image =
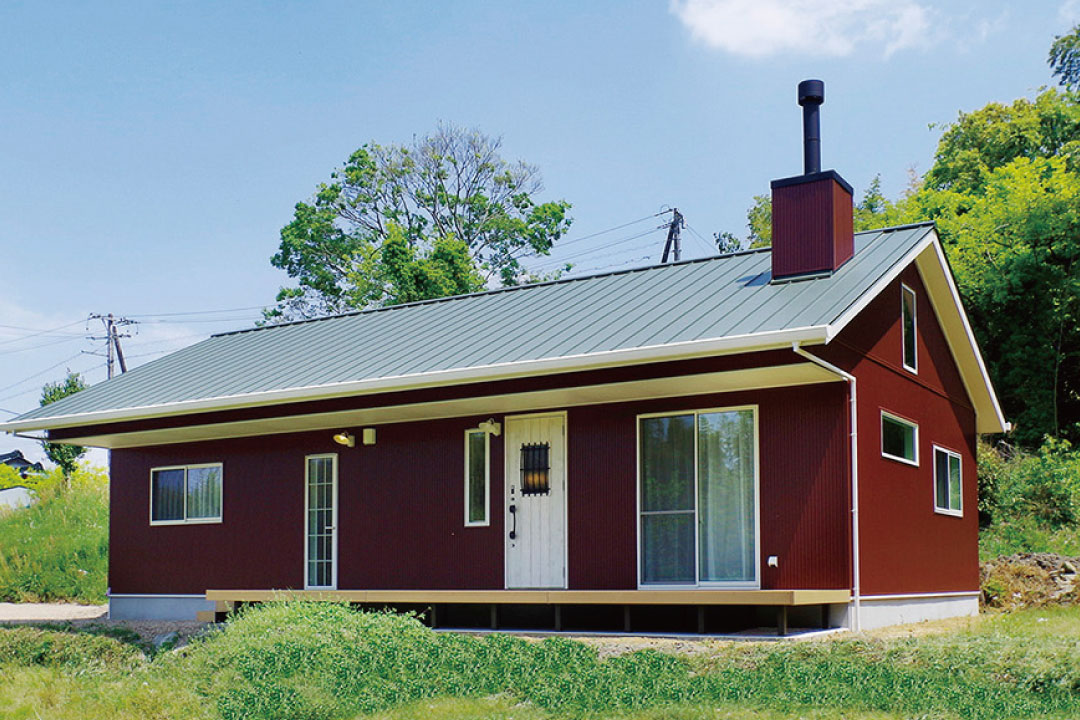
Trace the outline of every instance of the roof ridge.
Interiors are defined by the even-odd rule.
[[[508,286],[470,293],[442,297],[351,311],[293,321],[215,333],[210,337],[220,337],[323,321],[368,314],[484,296],[589,280],[600,278],[669,268],[719,260],[771,251],[771,246],[766,246],[710,256],[667,263],[661,263],[532,283]]]
[[[416,301],[411,302],[337,313],[318,317],[215,333],[210,337],[222,337],[268,330],[305,324],[434,304],[557,285],[641,272],[663,270],[668,268],[727,259],[756,253],[771,252],[771,245],[758,248],[753,248],[710,256],[669,263],[662,263],[532,283],[497,288],[475,292]],[[932,220],[855,232],[855,235],[892,232],[919,227],[936,225]]]

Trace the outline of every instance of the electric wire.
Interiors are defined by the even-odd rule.
[[[8,344],[33,337],[53,333],[85,322],[81,319],[76,321],[62,325],[52,329],[42,330],[26,335],[1,341],[0,340],[0,345]]]

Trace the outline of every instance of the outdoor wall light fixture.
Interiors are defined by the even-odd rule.
[[[335,443],[348,447],[355,447],[356,441],[355,436],[347,431],[344,430],[332,436]]]
[[[480,423],[478,429],[483,432],[496,436],[501,436],[501,423],[496,422],[492,417],[486,421]]]

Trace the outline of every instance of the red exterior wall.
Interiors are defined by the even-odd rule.
[[[463,527],[463,432],[487,416],[379,426],[376,446],[348,449],[333,445],[328,431],[112,451],[111,587],[114,593],[200,593],[209,588],[279,588],[303,586],[303,462],[306,454],[339,452],[339,588],[503,588],[503,438],[492,438],[491,527]],[[817,386],[574,408],[568,411],[568,581],[572,589],[626,589],[636,587],[636,414],[748,404],[759,404],[762,587],[836,588],[849,586],[845,386],[834,383]],[[148,526],[149,470],[153,466],[224,461],[224,522],[212,525]],[[767,555],[779,555],[780,568],[766,568]]]
[[[861,582],[863,595],[929,592],[973,591],[979,588],[975,414],[917,271],[912,266],[873,301],[823,354],[858,377]],[[963,517],[934,513],[933,444],[958,452],[962,456]],[[918,468],[882,457],[881,451],[881,410],[915,421],[919,427]],[[902,367],[901,281],[917,295],[917,375]]]
[[[775,278],[835,270],[853,256],[854,248],[852,204],[852,195],[833,178],[827,177],[811,181],[773,187],[772,193],[772,273]]]
[[[339,452],[339,588],[503,588],[503,440],[492,437],[491,526],[467,529],[463,524],[463,432],[489,416],[379,426],[376,446],[347,449],[333,444],[327,431],[112,451],[110,586],[114,593],[201,593],[210,588],[282,588],[303,586],[303,467],[306,454]],[[568,579],[572,589],[625,589],[637,587],[636,415],[646,413],[754,404],[759,406],[762,588],[850,588],[850,519],[847,385],[838,382],[812,386],[570,408],[568,412]],[[919,373],[914,375],[901,367],[900,281],[889,287],[828,347],[810,349],[858,376],[862,574],[863,594],[969,591],[978,588],[974,413],[916,271],[909,267],[902,279],[917,293]],[[799,358],[789,351],[592,371],[426,391],[298,404],[288,407],[295,412],[535,389],[563,384],[597,383],[795,362]],[[222,461],[224,465],[224,523],[149,527],[149,469],[154,466]],[[962,454],[965,514],[959,518],[934,513],[932,447],[936,443]],[[884,409],[920,424],[918,468],[885,459],[880,455],[880,411]],[[282,406],[130,424],[128,429],[248,417],[285,410]],[[769,555],[779,556],[779,568],[766,567]]]

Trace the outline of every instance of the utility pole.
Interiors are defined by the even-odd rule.
[[[88,320],[98,319],[102,321],[106,333],[103,337],[95,336],[87,336],[91,340],[106,340],[107,379],[111,379],[114,374],[114,363],[118,360],[121,373],[127,372],[127,368],[120,342],[121,338],[131,337],[130,333],[121,333],[119,328],[135,324],[135,321],[122,317],[118,318],[111,313],[106,315],[100,314],[90,314]]]
[[[678,263],[681,259],[681,249],[680,232],[681,228],[685,226],[684,218],[677,208],[672,208],[672,218],[668,226],[668,234],[662,258],[662,264],[666,264],[673,248],[674,251],[674,261]]]

